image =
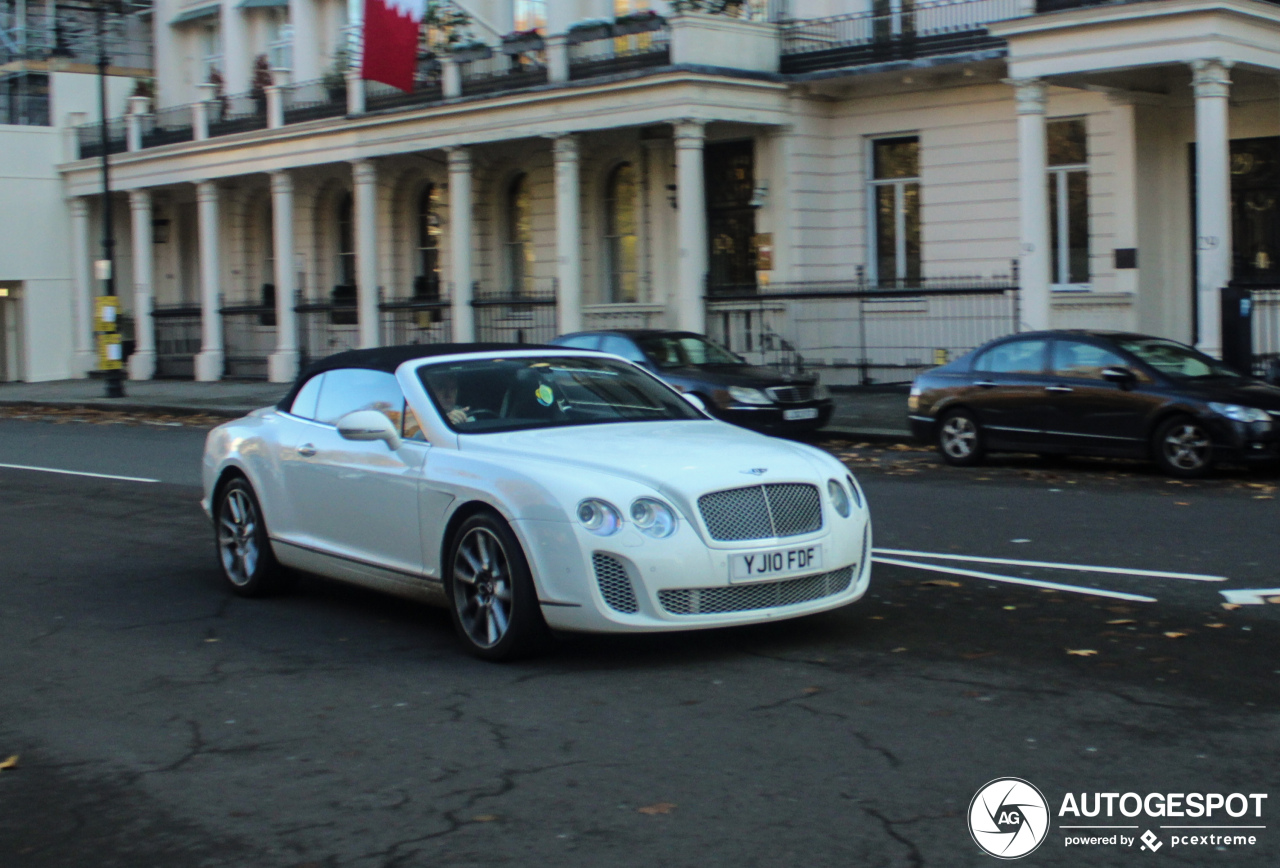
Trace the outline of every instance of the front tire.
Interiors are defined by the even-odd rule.
[[[1212,438],[1207,428],[1200,421],[1188,416],[1177,416],[1167,420],[1158,427],[1152,439],[1153,458],[1165,474],[1179,478],[1200,478],[1210,473],[1213,466],[1213,447]]]
[[[475,656],[492,661],[511,660],[529,656],[541,649],[548,635],[527,561],[518,540],[505,521],[493,513],[483,512],[469,518],[458,528],[449,550],[445,586],[455,630],[466,649]]]
[[[949,465],[966,467],[975,466],[983,461],[985,453],[982,431],[975,417],[969,411],[961,409],[952,411],[944,415],[939,423],[937,441],[938,448],[943,458]]]
[[[218,494],[215,510],[215,534],[219,563],[224,577],[233,593],[247,597],[261,597],[287,590],[290,578],[275,557],[260,506],[251,484],[241,476],[226,482]]]

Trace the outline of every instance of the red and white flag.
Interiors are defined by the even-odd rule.
[[[362,78],[387,84],[407,92],[412,92],[421,25],[426,11],[427,0],[364,0],[364,17]]]

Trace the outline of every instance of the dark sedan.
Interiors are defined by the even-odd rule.
[[[814,374],[785,374],[763,367],[753,366],[740,357],[703,336],[689,332],[662,330],[604,330],[567,334],[550,342],[557,345],[612,353],[642,366],[681,392],[697,395],[712,415],[729,422],[770,434],[800,434],[816,430],[826,425],[833,411],[833,402]]]
[[[1168,339],[1128,333],[1071,330],[1019,334],[993,341],[946,365],[919,375],[912,387],[908,404],[911,427],[917,439],[936,444],[947,463],[963,466],[977,464],[988,451],[1119,456],[1151,458],[1168,474],[1186,478],[1205,475],[1217,460],[1275,459],[1280,453],[1280,388],[1246,376],[1189,347]]]

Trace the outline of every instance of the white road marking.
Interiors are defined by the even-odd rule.
[[[1029,579],[999,575],[985,572],[952,567],[919,563],[877,556],[872,558],[874,562],[948,574],[972,577],[987,580],[1104,597],[1139,602],[1157,602],[1156,598],[1142,595]]]
[[[23,470],[78,476],[146,483],[158,483],[162,480],[157,479],[87,472],[53,468],[2,463],[0,463],[0,468]]]
[[[1227,577],[1219,576],[1112,567],[1069,564],[1061,563],[962,555],[916,551],[875,548],[873,554],[902,555],[930,559],[951,560],[967,562],[996,564],[1101,573],[1210,582],[1219,582],[1226,581]]]
[[[1280,587],[1270,589],[1237,589],[1220,591],[1221,595],[1230,603],[1244,605],[1264,605],[1268,601],[1264,598],[1275,596],[1280,596]]]

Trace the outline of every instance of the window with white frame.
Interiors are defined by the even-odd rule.
[[[516,31],[540,30],[545,28],[547,19],[546,12],[547,4],[546,0],[514,0],[514,26]]]
[[[1052,256],[1051,281],[1059,290],[1080,290],[1089,288],[1088,172],[1086,126],[1083,118],[1049,121],[1046,126],[1048,146],[1048,191]]]
[[[289,70],[292,68],[292,29],[289,21],[287,8],[279,7],[266,10],[270,13],[267,22],[267,56],[271,69]]]
[[[208,24],[199,28],[200,74],[200,82],[208,82],[214,80],[214,72],[221,76],[223,61],[222,45],[220,29],[217,24]]]
[[[615,303],[635,303],[638,299],[638,264],[636,207],[637,199],[637,179],[634,167],[629,163],[623,163],[612,171],[606,184],[604,237],[608,286],[608,301]]]
[[[505,255],[510,292],[515,295],[531,295],[533,291],[533,277],[534,257],[532,199],[528,177],[522,173],[512,181],[507,191],[504,236]]]
[[[919,174],[919,139],[915,136],[898,136],[871,140],[869,191],[871,242],[871,276],[877,285],[892,287],[919,280],[921,273],[920,185]]]

